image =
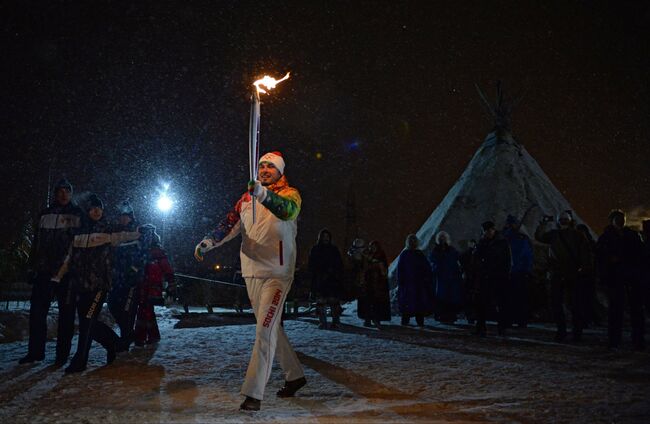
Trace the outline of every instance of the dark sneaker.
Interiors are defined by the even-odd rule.
[[[112,348],[107,350],[107,365],[111,364],[116,358],[116,356],[117,352],[115,348]]]
[[[21,364],[26,364],[44,360],[44,356],[37,357],[30,354],[27,354],[27,355],[20,359],[19,359],[18,363]]]
[[[76,373],[84,371],[87,367],[85,365],[81,365],[74,362],[72,362],[69,366],[65,368],[64,372],[67,374]]]
[[[59,368],[66,364],[68,359],[69,358],[56,357],[53,365],[57,368]]]
[[[300,378],[292,381],[286,381],[283,387],[277,392],[277,396],[281,398],[293,397],[297,391],[301,388],[307,384],[305,377]]]
[[[240,408],[240,410],[245,411],[259,411],[261,407],[261,400],[256,399],[248,396],[246,396],[245,400],[241,403]]]

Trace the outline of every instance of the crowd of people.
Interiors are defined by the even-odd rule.
[[[91,344],[94,339],[106,349],[107,363],[112,363],[118,353],[129,350],[133,342],[137,346],[157,343],[160,338],[153,307],[163,303],[163,280],[167,280],[167,290],[170,294],[174,289],[174,274],[154,226],[150,224],[138,226],[133,209],[128,202],[121,203],[116,223],[109,222],[104,213],[104,202],[95,194],[90,194],[79,206],[72,202],[73,187],[65,178],[54,186],[54,202],[39,215],[28,266],[28,280],[32,286],[30,308],[28,352],[18,363],[30,363],[44,360],[47,331],[47,317],[53,298],[58,300],[58,322],[55,366],[61,367],[68,363],[75,326],[75,314],[78,318],[79,334],[76,352],[65,369],[65,373],[76,373],[86,369]],[[119,336],[110,326],[98,319],[105,302],[119,327]]]
[[[510,214],[500,232],[494,222],[486,221],[481,226],[481,236],[478,241],[470,240],[462,252],[455,248],[448,233],[442,230],[435,236],[435,244],[427,254],[419,249],[419,239],[412,233],[406,239],[406,245],[397,260],[395,275],[397,286],[396,300],[403,325],[409,325],[412,317],[418,326],[424,326],[424,317],[432,315],[440,323],[453,324],[462,313],[469,322],[475,324],[475,335],[487,336],[487,320],[497,321],[497,334],[503,337],[512,326],[527,328],[531,315],[530,301],[535,253],[531,240],[521,229],[521,221]],[[625,212],[614,210],[608,217],[609,224],[595,241],[587,225],[576,223],[570,210],[556,217],[545,216],[535,230],[535,240],[548,249],[543,279],[548,282],[548,304],[557,328],[555,338],[559,342],[565,342],[568,334],[565,308],[570,311],[572,341],[580,342],[585,326],[599,324],[597,291],[605,292],[607,299],[608,348],[617,349],[621,344],[626,298],[629,305],[633,347],[639,351],[645,348],[645,315],[650,309],[650,220],[644,221],[641,233],[626,226]],[[379,242],[373,241],[367,245],[362,239],[355,239],[347,252],[348,266],[344,266],[340,252],[331,242],[331,232],[322,229],[309,255],[309,268],[312,282],[311,291],[322,329],[327,328],[327,308],[331,310],[331,329],[339,326],[342,300],[358,299],[357,313],[367,327],[381,327],[381,322],[391,319],[390,293],[388,279],[388,262]]]
[[[103,201],[93,193],[77,206],[72,201],[73,186],[64,178],[54,186],[54,203],[40,214],[29,260],[29,280],[32,285],[28,353],[18,361],[22,364],[44,360],[48,311],[54,297],[58,304],[58,330],[55,365],[61,367],[69,362],[76,314],[79,322],[78,345],[65,373],[85,371],[93,339],[104,347],[110,364],[119,352],[128,351],[133,343],[137,346],[157,343],[160,339],[153,306],[164,304],[164,287],[171,294],[174,290],[174,274],[153,224],[138,225],[129,202],[121,203],[115,223],[105,218]],[[284,386],[276,393],[280,397],[291,397],[307,383],[302,367],[282,327],[280,318],[295,274],[297,222],[302,203],[299,191],[290,186],[284,174],[285,162],[280,152],[270,152],[259,158],[259,180],[252,181],[235,206],[196,247],[194,255],[200,262],[207,252],[242,234],[240,254],[243,276],[256,319],[256,337],[242,390],[242,410],[260,410],[275,353],[285,373]],[[509,215],[501,232],[493,221],[483,222],[481,238],[460,252],[452,244],[451,235],[442,230],[435,236],[435,245],[426,253],[419,249],[420,240],[413,233],[406,238],[406,246],[398,257],[395,275],[397,286],[396,300],[403,325],[409,325],[412,317],[420,327],[429,314],[442,323],[454,323],[462,312],[475,326],[476,335],[487,336],[487,319],[496,319],[498,334],[503,335],[515,324],[526,328],[529,318],[528,298],[535,256],[532,243],[515,216]],[[565,297],[571,312],[573,340],[580,341],[584,326],[595,321],[592,310],[598,283],[607,291],[609,348],[618,348],[621,343],[626,297],[629,303],[634,348],[644,349],[645,314],[650,302],[650,221],[644,221],[641,234],[625,226],[625,214],[617,209],[609,215],[609,225],[595,241],[586,225],[576,225],[570,212],[564,212],[556,219],[546,216],[535,230],[535,239],[548,247],[548,274],[551,304],[557,327],[556,340],[566,340]],[[322,230],[309,255],[312,294],[322,330],[340,326],[341,301],[357,299],[357,314],[366,327],[382,328],[382,322],[391,320],[391,298],[388,279],[388,261],[380,242],[355,239],[347,251],[347,267],[328,230]],[[107,324],[98,319],[105,301],[119,328],[119,335]],[[333,320],[328,324],[328,308]]]

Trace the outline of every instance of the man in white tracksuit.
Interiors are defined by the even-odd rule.
[[[259,410],[267,381],[270,376],[275,352],[285,375],[285,385],[276,393],[280,397],[290,397],[306,383],[302,367],[288,340],[281,324],[281,317],[286,297],[291,287],[295,270],[297,225],[296,219],[300,211],[301,198],[297,189],[290,187],[284,173],[285,164],[280,152],[269,152],[259,159],[258,180],[249,182],[249,192],[244,193],[235,206],[212,232],[196,246],[195,256],[200,262],[206,252],[227,242],[241,233],[242,241],[240,254],[242,274],[246,282],[247,291],[256,319],[256,337],[251,358],[241,392],[246,398],[240,406],[241,410]],[[253,223],[252,198],[256,203],[256,215]]]

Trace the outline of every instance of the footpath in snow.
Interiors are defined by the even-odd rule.
[[[475,338],[467,325],[441,325],[428,319],[424,329],[398,326],[398,317],[381,330],[364,328],[349,310],[339,330],[318,330],[316,318],[306,317],[285,321],[285,329],[305,367],[308,384],[292,399],[275,398],[283,379],[279,368],[274,369],[260,413],[239,413],[240,390],[255,335],[251,317],[227,313],[182,315],[180,310],[161,308],[157,310],[163,340],[155,347],[135,349],[105,367],[105,351],[94,343],[87,372],[70,376],[53,367],[55,341],[48,341],[46,361],[30,365],[17,365],[17,361],[26,351],[26,340],[0,344],[0,423],[80,423],[87,422],[130,423],[169,422],[186,423],[249,422],[426,422],[645,423],[650,422],[650,354],[624,350],[613,352],[605,350],[605,329],[587,331],[583,344],[553,344],[553,328],[542,326],[512,331],[510,337]]]

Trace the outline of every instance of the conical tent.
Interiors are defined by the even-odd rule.
[[[417,233],[421,249],[428,253],[435,244],[435,236],[440,231],[445,231],[450,234],[453,244],[459,248],[464,248],[468,240],[479,240],[481,233],[481,222],[492,221],[500,228],[504,227],[507,215],[512,214],[522,221],[522,231],[533,239],[535,229],[544,215],[551,215],[555,217],[563,211],[572,210],[570,204],[553,184],[538,164],[522,145],[518,144],[508,130],[498,129],[488,135],[461,176],[422,226]],[[395,259],[390,266],[388,275],[392,278],[397,264]],[[574,212],[574,218],[579,224],[583,222]]]

